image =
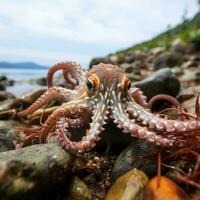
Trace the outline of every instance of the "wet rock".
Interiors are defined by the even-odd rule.
[[[127,74],[129,79],[133,82],[141,80],[143,78],[139,75],[134,74],[136,73],[129,73],[131,74]]]
[[[196,74],[195,70],[187,69],[186,70],[185,68],[184,73],[180,78],[181,82],[185,84],[189,84],[193,81],[196,81]]]
[[[196,67],[196,63],[192,60],[188,60],[188,61],[183,63],[181,66],[181,68],[186,69],[192,67]]]
[[[180,53],[170,52],[165,52],[159,55],[158,56],[155,60],[154,65],[155,70],[156,70],[163,68],[169,67],[171,68],[175,66],[180,65],[182,63],[182,59],[183,57]]]
[[[182,102],[196,97],[194,96],[199,93],[200,89],[200,85],[196,85],[198,86],[194,86],[187,88],[182,89],[181,91],[178,99]]]
[[[119,66],[127,73],[132,73],[134,71],[134,67],[130,64],[128,63],[124,63]]]
[[[0,75],[0,90],[6,90],[4,89],[8,86],[12,86],[14,83],[14,81],[13,80],[9,80],[6,76],[2,75]]]
[[[167,199],[174,200],[189,200],[189,199],[188,195],[184,192],[182,188],[181,188],[168,178],[161,176],[160,179],[160,183],[158,188],[158,177],[154,177],[153,179],[149,181],[144,197],[144,200],[169,200]]]
[[[111,63],[116,64],[118,64],[119,60],[118,56],[117,55],[113,55],[109,57],[111,58],[110,59]]]
[[[22,102],[17,99],[6,99],[8,100],[1,101],[0,104],[0,114],[1,116],[1,112],[7,111],[12,109],[21,108],[22,108],[23,105]]]
[[[19,136],[16,132],[16,128],[20,128],[25,127],[21,123],[11,120],[7,121],[0,121],[0,152],[11,150],[15,149],[14,141],[15,141],[19,140]],[[18,132],[19,134],[19,131]]]
[[[126,173],[128,171],[135,168],[141,170],[150,177],[152,177],[156,175],[157,171],[157,164],[156,162],[157,158],[156,154],[157,154],[156,148],[152,145],[145,143],[133,142],[133,143],[123,150],[117,159],[114,166],[112,173],[111,179],[113,182],[119,177]]]
[[[177,39],[172,42],[171,51],[174,52],[185,53],[186,51],[187,46],[186,45],[182,40],[178,39]]]
[[[92,196],[91,192],[86,184],[77,177],[74,177],[71,182],[70,184],[69,195],[66,199],[67,200],[92,200]]]
[[[36,82],[38,85],[45,86],[47,85],[46,77],[42,77],[44,78],[40,78],[36,80]]]
[[[28,106],[30,105],[43,94],[46,90],[47,89],[41,88],[39,89],[37,89],[27,93],[19,97],[18,100],[20,101],[24,104]]]
[[[2,84],[0,84],[0,91],[2,91],[6,89],[4,85]]]
[[[0,101],[7,100],[8,99],[12,99],[16,97],[11,93],[6,91],[5,91],[0,91]]]
[[[42,144],[38,145],[35,145],[28,147],[11,151],[0,153],[0,196],[3,196],[5,200],[12,199],[18,200],[25,199],[29,200],[36,199],[56,199],[56,197],[62,188],[67,177],[71,169],[72,162],[72,158],[70,154],[65,151],[59,146],[55,144]]]
[[[93,58],[90,63],[89,66],[90,69],[93,65],[96,65],[100,63],[111,63],[110,57],[96,57],[98,58]]]
[[[39,98],[46,90],[47,89],[36,89],[38,90],[34,90],[20,97],[16,98],[10,98],[6,100],[2,101],[0,101],[0,120],[8,120],[6,119],[17,117],[17,115],[16,115],[18,111],[23,109],[29,106]]]
[[[180,67],[174,67],[172,70],[173,73],[178,76],[183,74],[184,73],[182,68]]]
[[[155,55],[159,55],[161,53],[165,51],[165,49],[161,47],[158,47],[151,49],[151,52],[150,50],[151,54]]]
[[[8,78],[4,75],[0,75],[0,81],[6,81],[7,79]]]
[[[200,50],[200,41],[196,41],[194,42],[193,42],[189,45],[187,49],[187,53],[192,53],[199,52]]]
[[[137,87],[141,88],[141,89],[148,98],[149,99],[158,94],[167,94],[172,96],[176,96],[179,93],[180,89],[180,83],[179,81],[169,68],[165,68],[165,69],[158,70],[158,71],[150,75],[150,76],[143,80],[139,82],[134,84]]]
[[[125,58],[125,62],[128,63],[132,63],[137,61],[141,61],[145,59],[146,58],[146,54],[143,52],[131,52],[131,51],[127,53]]]
[[[112,64],[116,64],[117,65],[121,64],[125,62],[125,55],[123,54],[120,54],[116,55],[110,55],[110,60]]]
[[[147,176],[141,171],[136,169],[133,169],[122,176],[116,180],[116,181],[112,186],[108,192],[107,197],[106,195],[106,200],[125,200],[123,199],[130,200],[142,200],[145,187],[146,187],[148,180]]]

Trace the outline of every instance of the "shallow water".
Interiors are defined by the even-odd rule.
[[[47,70],[35,69],[13,69],[9,68],[9,69],[4,68],[0,68],[0,75],[4,75],[8,77],[8,79],[14,80],[17,82],[13,85],[15,86],[7,87],[7,91],[8,91],[14,94],[14,95],[19,96],[24,93],[29,92],[29,91],[34,89],[41,88],[41,86],[37,84],[33,83],[31,83],[27,80],[35,79],[39,78],[46,77],[47,73]],[[23,79],[23,83],[22,81]]]
[[[21,80],[26,80],[39,78],[44,77],[46,77],[47,73],[47,70],[39,69],[14,69],[10,68],[8,69],[4,68],[0,68],[0,74],[7,76],[9,79],[16,80],[16,81]]]

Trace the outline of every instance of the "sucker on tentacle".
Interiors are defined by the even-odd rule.
[[[52,79],[53,75],[57,70],[62,69],[66,80],[74,89],[66,89],[58,87],[50,87],[35,103],[25,110],[20,112],[19,115],[22,116],[30,114],[54,99],[61,98],[63,104],[56,108],[41,127],[36,129],[25,129],[25,134],[28,139],[39,139],[46,143],[51,135],[56,135],[62,146],[67,150],[75,152],[83,152],[88,151],[95,146],[97,142],[101,137],[101,133],[104,128],[103,126],[107,123],[107,119],[112,118],[119,128],[121,128],[125,133],[129,133],[134,137],[145,140],[150,143],[163,147],[179,147],[183,146],[185,141],[189,141],[190,135],[197,134],[198,138],[200,133],[199,106],[197,101],[196,106],[197,118],[191,118],[188,114],[187,118],[176,120],[171,120],[162,118],[154,114],[148,109],[148,105],[142,91],[132,86],[127,76],[123,70],[114,65],[101,63],[93,66],[86,74],[78,65],[70,62],[55,64],[49,71],[47,80],[50,86],[52,86]],[[79,141],[72,141],[69,137],[71,128],[82,126],[89,127],[86,131],[86,135]]]
[[[132,97],[136,102],[137,103],[143,107],[147,109],[148,107],[150,110],[149,103],[147,103],[147,98],[139,88],[131,88],[131,90],[129,92]]]

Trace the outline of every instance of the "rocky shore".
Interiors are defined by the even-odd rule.
[[[125,200],[155,200],[166,199],[166,194],[172,200],[183,200],[192,199],[196,200],[200,198],[199,177],[200,168],[199,163],[200,147],[188,157],[187,153],[181,152],[175,156],[175,152],[171,152],[154,146],[138,140],[122,133],[121,129],[117,128],[112,122],[108,124],[104,132],[104,136],[94,149],[90,152],[82,154],[73,154],[62,149],[58,143],[56,138],[52,137],[50,143],[46,144],[30,144],[23,148],[19,145],[22,139],[23,133],[22,128],[28,126],[28,121],[25,124],[23,119],[16,115],[17,112],[29,106],[47,90],[41,88],[17,97],[6,91],[6,86],[14,84],[14,82],[0,75],[0,199],[6,200],[37,199],[72,200]],[[181,105],[191,114],[196,115],[195,106],[196,96],[200,91],[200,40],[195,40],[188,43],[179,38],[174,40],[165,47],[146,48],[141,50],[130,50],[122,51],[99,58],[95,58],[90,62],[90,67],[101,62],[106,63],[111,63],[119,66],[127,73],[129,78],[135,86],[141,88],[148,100],[158,94],[167,94],[177,98]],[[158,112],[167,107],[174,107],[166,101],[159,101],[153,108]],[[189,177],[195,167],[197,173],[193,178],[193,182],[185,181],[181,175],[184,171],[185,177]],[[162,156],[161,176],[157,176],[158,172],[158,149]],[[44,122],[36,116],[30,123],[37,124]],[[177,118],[177,112],[169,111],[164,114]],[[37,81],[40,85],[45,85],[45,78]],[[75,137],[82,134],[81,129],[76,131]],[[58,80],[55,84],[62,85],[62,81]],[[45,115],[51,108],[50,104]],[[157,185],[158,181],[160,185],[158,190]]]

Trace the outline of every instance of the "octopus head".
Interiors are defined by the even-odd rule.
[[[88,73],[87,79],[85,84],[86,92],[87,90],[87,95],[93,103],[94,104],[99,102],[103,102],[104,105],[110,105],[111,107],[116,103],[121,103],[127,96],[128,91],[131,87],[131,83],[126,74],[122,69],[114,65],[101,63],[93,66]]]

